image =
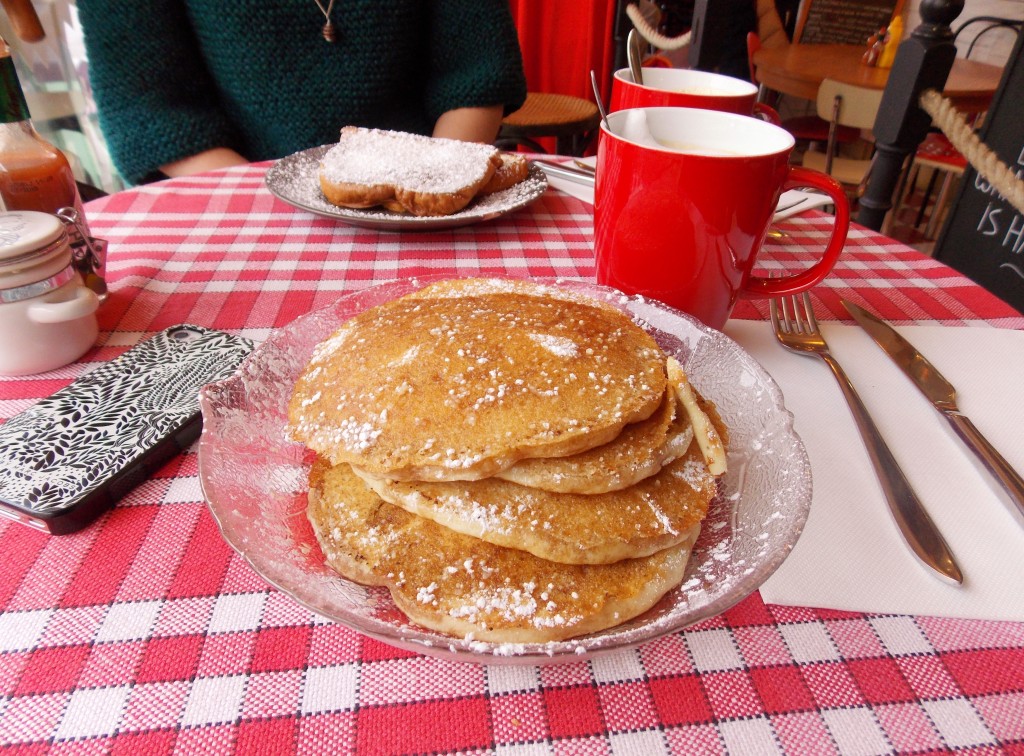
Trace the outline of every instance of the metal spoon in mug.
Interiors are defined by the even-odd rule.
[[[590,72],[590,77],[593,91],[595,96],[595,100],[602,119],[606,128],[611,131],[606,110],[603,103],[595,73],[592,69]]]
[[[642,55],[640,37],[636,29],[632,28],[627,35],[627,56],[628,64],[634,83],[643,86],[643,77],[641,61]]]

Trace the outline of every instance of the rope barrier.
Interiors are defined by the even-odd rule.
[[[955,148],[963,155],[974,168],[996,191],[1019,211],[1024,214],[1024,182],[986,145],[980,140],[961,113],[956,110],[951,102],[933,89],[922,92],[919,101],[921,108],[930,115],[933,121],[947,137]]]
[[[639,33],[648,43],[661,50],[670,51],[680,49],[691,42],[691,30],[677,37],[671,38],[663,35],[655,29],[651,25],[643,15],[637,5],[630,3],[626,8],[626,13]]]

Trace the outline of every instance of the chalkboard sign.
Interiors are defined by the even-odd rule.
[[[796,41],[802,44],[853,44],[866,46],[868,38],[889,25],[896,7],[896,0],[803,0],[800,10],[795,35]]]
[[[960,183],[956,198],[936,245],[934,257],[963,273],[1024,313],[1024,215],[1000,195],[969,165]],[[1017,41],[979,136],[1018,177],[1024,176],[1024,131],[1022,127],[1020,106],[1024,98],[1024,34]]]

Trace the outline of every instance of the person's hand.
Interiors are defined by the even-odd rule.
[[[493,144],[497,137],[503,114],[503,107],[499,105],[484,107],[469,107],[456,109],[445,112],[438,118],[433,131],[433,136],[489,144]]]
[[[161,166],[160,170],[169,177],[178,177],[239,165],[248,164],[248,160],[232,149],[219,147]]]

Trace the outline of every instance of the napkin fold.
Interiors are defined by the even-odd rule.
[[[785,351],[775,340],[769,323],[731,320],[724,330],[766,368],[780,386],[811,461],[814,498],[806,527],[791,555],[761,588],[762,599],[770,603],[867,612],[1024,621],[1024,522],[995,481],[920,392],[859,327],[833,323],[821,324],[832,353],[845,369],[893,453],[960,564],[965,577],[962,587],[949,584],[920,562],[904,542],[891,515],[862,440],[835,379],[824,362]],[[959,406],[1016,470],[1024,472],[1024,402],[1020,402],[1020,378],[1024,373],[1024,332],[990,328],[910,326],[897,328],[956,387]]]
[[[797,190],[788,190],[782,194],[777,205],[779,209],[774,216],[774,223],[808,210],[826,205],[832,202],[831,198],[821,193]],[[594,186],[553,175],[548,173],[547,178],[550,186],[591,205],[594,203]],[[579,160],[592,166],[596,164],[596,158],[592,156]],[[564,163],[574,168],[573,162]]]

